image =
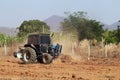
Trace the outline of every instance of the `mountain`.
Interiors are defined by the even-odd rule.
[[[48,18],[43,22],[46,22],[50,27],[51,31],[55,31],[54,32],[60,31],[61,23],[62,22],[64,21],[64,17],[59,16],[55,15],[52,16]]]
[[[53,31],[55,32],[60,31],[61,23],[62,22],[63,22],[65,18],[60,16],[54,15],[50,17],[43,21],[46,22],[50,27],[52,32]],[[106,24],[101,22],[101,23],[103,26],[104,24],[103,29],[114,30],[116,30],[118,25],[120,25],[120,22],[116,22],[110,25]]]
[[[120,26],[120,22],[116,22],[110,25],[110,30],[115,30],[119,27],[117,26]]]
[[[51,31],[56,32],[60,31],[61,23],[62,22],[63,22],[65,18],[60,16],[54,15],[50,17],[43,21],[45,22],[50,26],[51,30]],[[0,33],[2,33],[6,34],[10,36],[15,36],[17,34],[18,30],[16,30],[16,28],[5,27],[1,26],[0,29]],[[104,23],[101,22],[102,25],[104,25],[103,28],[105,29],[112,30],[116,30],[118,25],[120,25],[120,22],[116,22],[110,25],[108,25]]]
[[[50,27],[52,32],[53,31],[55,32],[60,31],[61,23],[62,22],[64,21],[64,17],[56,16],[58,15],[54,15],[50,17],[45,20],[45,21]],[[18,30],[16,30],[16,28],[5,27],[1,26],[0,29],[0,33],[1,33],[11,36],[15,36],[17,34]]]
[[[119,25],[120,27],[120,22],[116,22],[110,25],[104,24],[102,25],[104,25],[103,28],[105,29],[112,30],[116,30]]]
[[[103,23],[102,23],[104,31],[106,29],[108,29],[109,31],[110,25]]]
[[[4,27],[0,27],[0,33],[1,33],[11,36],[15,36],[16,35],[18,31],[17,32],[16,28]]]

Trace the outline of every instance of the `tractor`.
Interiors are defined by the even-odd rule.
[[[28,36],[27,44],[26,44],[23,46],[18,48],[20,49],[16,52],[14,52],[14,57],[18,58],[24,62],[22,63],[35,63],[37,61],[41,63],[48,64],[52,62],[53,60],[54,59],[58,57],[61,53],[62,49],[62,45],[58,44],[58,43],[55,45],[52,44],[51,38],[50,34],[32,34]]]

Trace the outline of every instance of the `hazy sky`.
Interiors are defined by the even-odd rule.
[[[0,0],[0,26],[16,27],[18,26],[25,20],[35,19],[44,20],[49,17],[53,15],[65,16],[64,13],[64,12],[68,11],[72,12],[76,11],[83,11],[87,12],[89,17],[105,23],[107,24],[111,24],[119,20],[120,20],[120,0]]]

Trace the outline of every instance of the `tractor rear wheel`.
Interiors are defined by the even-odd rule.
[[[47,53],[43,53],[42,60],[44,64],[50,64],[52,62],[53,58],[51,55]]]
[[[36,54],[35,50],[30,47],[26,47],[23,52],[23,53],[22,57],[23,55],[22,59],[24,63],[34,63],[36,60]]]

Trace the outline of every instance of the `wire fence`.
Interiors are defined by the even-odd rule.
[[[77,37],[76,37],[71,34],[67,34],[63,35],[63,33],[60,37],[60,35],[57,35],[56,39],[55,37],[56,42],[58,41],[59,43],[63,45],[63,50],[62,50],[64,54],[66,54],[79,55],[81,58],[90,60],[92,58],[115,58],[120,57],[120,44],[116,45],[117,44],[106,44],[106,45],[101,41],[102,42],[98,42],[92,43],[94,42],[85,39],[85,40],[79,42],[78,40],[77,42]]]
[[[88,40],[84,40],[80,42],[78,40],[77,42],[77,37],[71,34],[67,34],[57,33],[59,34],[55,34],[54,38],[53,36],[52,39],[54,44],[59,43],[60,45],[61,43],[63,47],[62,52],[63,54],[78,55],[81,57],[81,58],[90,60],[92,58],[101,58],[106,57],[115,58],[120,57],[120,44],[116,45],[117,44],[109,44],[105,45],[101,42],[94,44],[96,45],[92,45],[92,43]],[[4,45],[4,47],[0,47],[0,56],[12,55],[14,51],[15,53],[16,49],[17,51],[19,46],[23,46],[25,43],[26,42],[22,43],[16,43],[12,42],[10,46],[7,46],[7,44]]]

